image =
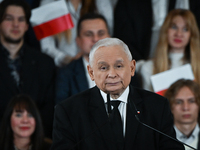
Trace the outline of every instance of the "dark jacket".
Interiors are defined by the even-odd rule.
[[[20,81],[20,88],[16,85],[11,74],[11,70],[8,66],[6,56],[2,50],[2,46],[0,43],[0,120],[1,120],[6,107],[12,97],[18,94],[27,94],[35,101],[38,108],[40,112],[44,126],[45,134],[46,136],[51,137],[53,119],[54,109],[55,87],[55,67],[53,59],[46,55],[41,53],[34,49],[33,49],[26,45],[22,45],[24,46],[22,61],[22,65]]]
[[[73,96],[57,105],[55,111],[54,123],[53,128],[53,141],[52,150],[65,150],[69,149],[76,150],[118,150],[117,144],[110,125],[108,119],[107,113],[105,107],[104,101],[100,93],[100,90],[96,87],[95,87]],[[184,149],[183,145],[176,142],[144,126],[137,121],[135,117],[136,111],[134,107],[130,105],[130,102],[135,104],[136,108],[140,111],[139,117],[141,121],[175,138],[175,132],[173,126],[173,121],[171,112],[169,106],[168,100],[159,95],[130,86],[129,101],[127,106],[127,110],[125,143],[124,150],[182,150]]]

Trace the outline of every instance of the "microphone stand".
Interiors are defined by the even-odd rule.
[[[107,106],[108,118],[110,118],[111,110],[111,105],[110,98],[110,94],[107,94]]]

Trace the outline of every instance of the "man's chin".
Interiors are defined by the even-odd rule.
[[[4,38],[7,43],[14,44],[19,44],[22,40],[23,38],[14,39],[9,37],[4,37]]]
[[[107,91],[112,95],[117,95],[123,93],[124,89],[123,88],[111,87],[113,88],[108,88]]]

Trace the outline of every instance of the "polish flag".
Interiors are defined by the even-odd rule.
[[[190,64],[187,64],[180,67],[173,69],[168,70],[151,76],[151,80],[154,91],[154,92],[163,96],[166,91],[170,86],[173,83],[178,80],[184,78],[182,79],[187,79],[194,80],[194,77],[192,69]]]
[[[70,29],[74,27],[71,16],[67,7],[65,0],[61,0],[53,2],[52,2],[48,4],[41,6],[32,10],[32,15],[30,21],[35,33],[38,40],[40,40],[43,38],[60,33],[61,32]]]

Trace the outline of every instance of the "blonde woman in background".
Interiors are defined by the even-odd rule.
[[[110,32],[112,35],[113,21],[113,10],[111,4],[111,2],[107,0],[66,0],[66,2],[74,24],[74,28],[70,29],[72,30],[67,30],[54,36],[50,36],[45,38],[40,41],[41,47],[42,52],[43,52],[51,56],[54,60],[55,64],[59,67],[70,63],[72,60],[77,59],[82,55],[79,51],[79,49],[76,43],[77,29],[77,24],[80,17],[85,14],[91,12],[96,12],[102,14],[106,19],[107,20]],[[43,5],[54,1],[56,0],[42,0],[40,5]]]
[[[155,57],[152,59],[145,62],[141,67],[139,73],[141,76],[143,88],[147,90],[153,91],[152,85],[150,79],[151,75],[155,74],[174,68],[179,67],[185,64],[190,63],[196,80],[200,84],[200,67],[197,66],[200,64],[200,39],[199,30],[194,16],[191,11],[187,10],[180,9],[176,9],[169,12],[161,28],[159,40],[155,53]]]

